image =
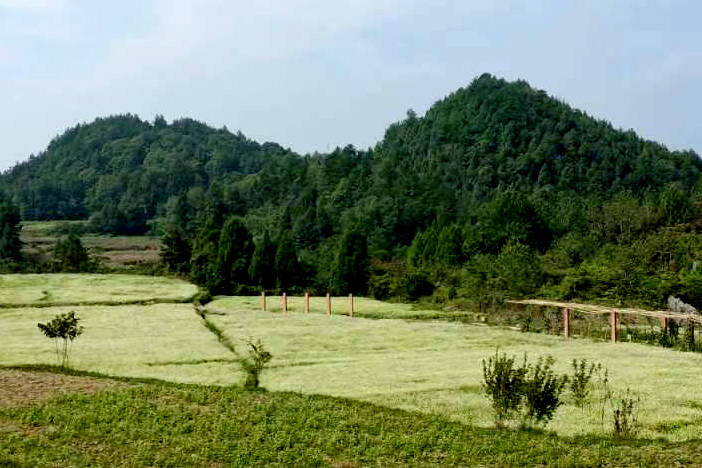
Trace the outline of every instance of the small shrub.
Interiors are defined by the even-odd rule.
[[[260,375],[267,364],[272,358],[271,353],[266,350],[261,340],[259,338],[255,343],[251,338],[247,342],[249,349],[249,357],[241,360],[241,364],[247,375],[244,386],[246,389],[253,390],[258,388],[260,383]]]
[[[523,389],[526,370],[525,366],[515,366],[515,357],[509,357],[496,351],[495,355],[482,362],[484,379],[483,388],[491,402],[495,415],[496,424],[499,428],[518,411],[523,397]]]
[[[618,438],[632,438],[638,433],[638,407],[640,402],[640,398],[631,396],[629,389],[627,389],[625,396],[620,399],[613,412],[614,436]]]
[[[555,359],[551,356],[539,358],[535,364],[525,364],[525,369],[522,390],[524,397],[524,409],[525,423],[547,424],[552,418],[556,410],[562,403],[561,396],[569,378],[565,375],[558,376],[553,369]]]
[[[595,399],[597,404],[596,410],[599,414],[601,424],[604,425],[606,418],[606,412],[608,405],[611,405],[613,396],[613,392],[609,384],[609,376],[608,369],[604,366],[599,366],[596,371],[596,380],[594,386],[596,393]]]
[[[523,424],[546,424],[552,419],[555,412],[562,403],[561,397],[568,381],[568,375],[557,375],[553,368],[556,359],[550,356],[540,358],[534,363],[529,363],[525,354],[523,364],[515,365],[515,358],[496,352],[495,355],[483,361],[483,388],[490,401],[495,414],[495,419],[497,427],[503,427],[506,421],[520,414]]]
[[[76,317],[74,312],[70,312],[65,314],[59,314],[52,320],[46,324],[38,323],[37,326],[46,337],[54,340],[56,348],[56,352],[57,358],[60,362],[62,367],[67,367],[69,362],[69,357],[72,343],[77,337],[83,333],[84,327],[78,325],[80,319]]]
[[[591,382],[597,368],[602,368],[601,364],[596,365],[592,362],[589,366],[586,359],[579,360],[575,359],[572,361],[573,375],[569,380],[570,384],[570,389],[574,404],[578,407],[582,409],[588,401],[592,388]]]

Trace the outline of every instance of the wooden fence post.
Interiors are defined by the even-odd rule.
[[[610,315],[611,340],[612,344],[617,342],[617,336],[618,316],[617,312],[611,312]]]
[[[327,316],[331,316],[331,297],[329,292],[327,292],[326,297],[326,314]]]
[[[283,313],[287,313],[287,296],[285,292],[282,295],[282,305]]]
[[[354,299],[353,294],[349,294],[349,305],[350,317],[353,318],[354,314]]]
[[[261,294],[261,307],[263,312],[267,311],[266,310],[266,295],[264,290]]]
[[[310,296],[309,291],[306,291],[305,293],[304,304],[305,314],[307,315],[309,314],[310,300]]]
[[[571,312],[569,308],[565,308],[564,307],[563,312],[564,334],[565,338],[569,338],[570,336],[570,324]]]
[[[694,351],[695,347],[695,324],[693,320],[687,319],[685,323],[686,328],[684,336],[686,351]]]
[[[663,335],[667,335],[668,329],[668,323],[669,325],[668,319],[667,317],[663,317],[662,319],[661,317],[661,323],[662,333]]]

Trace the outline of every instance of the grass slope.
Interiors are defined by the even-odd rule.
[[[57,313],[75,311],[85,329],[84,334],[75,342],[71,356],[71,366],[77,369],[95,371],[117,376],[147,377],[191,383],[231,384],[236,382],[235,365],[229,361],[232,357],[203,326],[201,318],[195,314],[191,304],[156,304],[147,306],[97,306],[54,308],[28,308],[0,310],[0,365],[55,364],[56,360],[53,344],[40,333],[35,324],[49,320]],[[196,364],[213,360],[218,365],[209,367]]]
[[[238,389],[160,384],[156,383],[113,388],[90,395],[64,395],[28,408],[0,408],[0,466],[30,467],[45,466],[150,466],[169,467],[192,466],[323,466],[349,467],[378,465],[385,466],[529,466],[542,465],[575,466],[665,466],[702,463],[699,441],[673,444],[658,440],[615,441],[607,438],[587,437],[563,438],[550,433],[481,429],[446,420],[442,417],[389,409],[367,403],[329,397],[284,393],[246,392]]]
[[[191,300],[198,290],[196,286],[181,280],[162,277],[151,277],[123,274],[9,274],[0,276],[0,307],[38,306],[43,307],[55,305],[104,303],[117,305],[121,303],[158,301],[167,302],[186,302]]]
[[[300,313],[263,313],[257,310],[259,298],[220,298],[207,306],[213,313],[209,318],[235,343],[241,343],[249,336],[262,338],[275,357],[264,376],[264,385],[272,390],[322,394],[360,399],[386,406],[440,415],[456,421],[487,427],[493,423],[488,401],[481,391],[482,370],[481,361],[497,349],[517,356],[526,353],[533,359],[546,354],[556,356],[558,370],[570,373],[571,360],[584,358],[607,365],[615,392],[620,395],[630,388],[641,396],[639,419],[645,436],[682,440],[702,438],[702,396],[697,392],[702,378],[702,356],[632,343],[613,344],[574,339],[567,341],[558,336],[524,333],[507,329],[440,321],[372,320],[335,315],[330,318],[318,311],[307,316]],[[607,407],[604,422],[595,405],[585,411],[569,404],[558,410],[556,417],[549,427],[561,434],[604,433],[611,431],[611,408]],[[390,316],[398,317],[405,313],[415,316],[422,313],[406,306],[369,301],[357,301],[358,312],[381,316],[385,309]],[[271,306],[278,303],[277,298],[268,298]],[[217,364],[202,364],[205,369]]]

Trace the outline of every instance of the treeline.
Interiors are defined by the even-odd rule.
[[[693,151],[674,151],[594,119],[521,82],[508,82],[485,75],[438,102],[422,118],[409,110],[406,119],[390,126],[381,142],[372,149],[339,148],[329,154],[297,155],[273,143],[259,144],[224,129],[216,130],[190,120],[144,122],[133,116],[112,117],[76,127],[52,142],[46,152],[10,170],[0,181],[13,196],[25,220],[90,216],[94,230],[118,233],[156,232],[164,237],[164,261],[172,271],[187,275],[218,292],[234,292],[262,288],[336,290],[370,294],[380,298],[432,296],[437,301],[469,299],[484,307],[510,296],[538,295],[658,306],[671,294],[699,305],[702,297],[699,200],[702,189],[702,161]]]

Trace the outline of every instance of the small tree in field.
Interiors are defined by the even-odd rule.
[[[38,327],[46,337],[54,340],[56,348],[57,359],[61,362],[61,367],[68,367],[69,356],[72,343],[77,337],[83,333],[84,328],[78,324],[80,319],[76,317],[74,312],[70,312],[65,314],[59,314],[46,324],[38,323]]]
[[[244,387],[249,390],[258,389],[260,382],[260,375],[266,365],[272,358],[271,353],[266,350],[263,343],[260,339],[255,342],[250,338],[247,343],[249,350],[249,357],[245,358],[240,361],[243,368],[247,375]]]

